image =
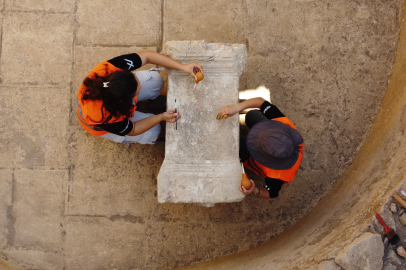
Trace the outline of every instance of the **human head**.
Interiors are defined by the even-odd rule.
[[[116,71],[111,74],[104,79],[108,84],[107,91],[110,96],[118,100],[130,100],[134,98],[139,87],[139,82],[133,73],[126,71]]]
[[[252,127],[249,132],[247,138],[247,146],[250,153],[257,162],[266,167],[277,170],[282,170],[291,168],[296,162],[298,158],[298,145],[303,143],[303,139],[299,132],[286,124],[273,120],[263,120]]]
[[[110,113],[105,119],[103,109],[102,112],[103,117],[102,122],[107,123],[114,117],[124,116],[128,118],[131,117],[134,106],[133,97],[138,94],[141,87],[137,78],[130,71],[117,71],[104,77],[94,74],[94,77],[86,77],[83,83],[86,88],[85,89],[82,94],[82,100],[101,100],[104,108]]]

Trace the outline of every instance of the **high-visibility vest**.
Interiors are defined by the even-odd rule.
[[[103,104],[101,100],[82,100],[83,93],[87,88],[82,84],[79,90],[77,98],[78,102],[77,113],[77,117],[80,123],[84,128],[87,132],[95,136],[101,136],[106,134],[110,132],[102,130],[96,130],[94,125],[100,124],[110,115],[108,111],[102,107]],[[96,74],[103,77],[108,75],[116,71],[121,71],[122,69],[116,67],[107,61],[102,62],[93,69],[88,76],[90,78],[94,78]],[[125,116],[121,116],[117,118],[113,117],[108,123],[113,123],[121,121],[125,119]],[[137,99],[136,95],[133,99],[134,108],[131,111],[131,115],[133,115],[136,108]]]
[[[297,160],[295,164],[291,168],[283,170],[277,170],[266,167],[260,164],[251,156],[244,162],[244,166],[254,172],[259,176],[265,179],[267,177],[278,179],[280,179],[286,182],[289,182],[293,180],[298,170],[303,158],[304,147],[304,143],[298,145],[298,151],[299,155]],[[295,129],[296,131],[296,128],[292,122],[286,117],[282,117],[278,118],[271,119],[283,123]]]

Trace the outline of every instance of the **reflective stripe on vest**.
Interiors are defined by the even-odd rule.
[[[293,180],[299,168],[303,158],[304,145],[302,142],[298,147],[299,156],[295,164],[291,168],[283,170],[277,170],[268,168],[260,164],[251,156],[244,162],[244,166],[252,171],[262,178],[270,177],[271,178],[280,179],[286,182],[289,182]],[[285,124],[286,124],[295,129],[297,129],[290,120],[286,117],[282,117],[278,118],[271,119]]]

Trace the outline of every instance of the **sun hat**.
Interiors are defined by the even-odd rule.
[[[277,170],[282,170],[291,168],[296,162],[298,158],[298,145],[304,142],[300,133],[291,127],[278,121],[272,120],[264,120],[254,125],[250,130],[247,137],[247,147],[254,160],[266,167]]]

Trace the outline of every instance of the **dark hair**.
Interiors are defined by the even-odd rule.
[[[137,81],[132,73],[128,71],[116,71],[104,77],[94,74],[94,78],[85,77],[83,83],[86,88],[82,94],[82,100],[101,100],[103,104],[102,109],[102,124],[108,123],[113,117],[118,118],[121,116],[131,117],[131,111],[134,106],[133,101],[138,85]],[[107,110],[110,115],[105,119],[103,108]],[[104,82],[108,82],[107,87],[104,87]]]

